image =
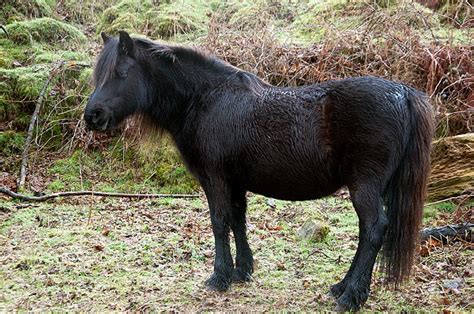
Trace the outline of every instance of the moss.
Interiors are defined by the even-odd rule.
[[[136,0],[123,0],[106,9],[101,16],[96,30],[99,32],[103,31],[110,34],[116,34],[119,30],[123,30],[140,33],[142,29],[142,27],[146,25],[145,16],[148,11],[153,9],[154,7],[153,3],[149,0],[142,1]]]
[[[14,63],[21,64],[28,62],[31,58],[32,54],[34,53],[34,49],[29,46],[17,45],[11,40],[0,38],[0,68],[12,68],[14,65]]]
[[[68,13],[68,20],[71,21],[82,24],[96,24],[98,16],[108,7],[110,2],[106,1],[88,0],[83,0],[79,1],[75,0],[62,0],[61,2],[62,10]]]
[[[48,17],[18,22],[7,25],[7,29],[11,38],[15,43],[22,44],[31,44],[35,41],[49,44],[50,45],[58,45],[66,47],[73,47],[80,43],[84,43],[86,40],[86,36],[77,28],[71,25]]]
[[[85,87],[89,87],[91,84],[92,77],[93,73],[93,69],[91,68],[86,68],[82,70],[81,69],[80,74],[78,79],[79,85],[80,88],[81,86],[81,89]]]
[[[144,170],[145,177],[153,183],[158,185],[163,192],[170,192],[183,193],[192,191],[197,189],[198,185],[196,181],[191,176],[187,171],[180,158],[176,150],[169,140],[166,140],[161,143],[160,147],[157,148],[142,146],[139,152],[139,159]]]
[[[97,29],[98,32],[103,31],[110,34],[115,34],[120,30],[126,30],[133,33],[141,33],[153,37],[161,37],[168,38],[177,34],[190,33],[194,35],[203,34],[207,28],[211,13],[218,8],[220,2],[215,0],[211,1],[200,0],[196,1],[187,0],[166,2],[158,5],[151,1],[123,0],[114,5],[106,9],[101,16]]]
[[[6,121],[8,114],[10,102],[10,98],[13,92],[11,86],[5,82],[0,82],[0,121]]]
[[[423,220],[424,224],[428,225],[433,221],[437,219],[440,214],[445,213],[453,213],[456,209],[458,206],[455,204],[451,202],[443,202],[438,204],[430,205],[425,207],[423,213]]]
[[[303,43],[311,43],[318,42],[327,35],[329,28],[324,26],[325,23],[330,24],[334,28],[340,31],[342,30],[353,29],[361,22],[362,18],[361,13],[367,6],[361,2],[349,2],[345,0],[332,0],[328,1],[313,1],[305,8],[300,8],[293,23],[289,26],[296,40]]]
[[[82,150],[77,150],[69,157],[55,161],[51,168],[48,170],[48,174],[52,175],[55,179],[48,185],[48,189],[52,191],[57,191],[67,189],[71,190],[90,189],[92,183],[88,180],[81,180],[83,168],[88,173],[94,169],[95,164],[99,165],[101,160],[100,155],[96,154],[91,154],[87,155],[82,152]],[[101,168],[98,166],[97,170]]]
[[[433,34],[436,39],[441,41],[448,42],[454,45],[462,45],[469,44],[472,40],[472,36],[470,28],[459,29],[448,27],[440,27],[433,30]],[[429,41],[433,38],[428,38]]]
[[[246,0],[237,2],[237,1],[230,2],[227,7],[220,8],[223,12],[223,13],[229,17],[229,23],[233,28],[240,29],[251,29],[255,27],[260,27],[267,24],[281,24],[285,27],[288,20],[292,18],[292,12],[297,11],[299,6],[299,5],[291,1],[259,0],[254,1]]]
[[[48,184],[48,189],[55,192],[62,191],[64,191],[66,186],[62,179],[55,179],[54,181]]]
[[[36,99],[39,95],[42,88],[49,74],[49,70],[47,66],[43,64],[44,65],[34,65],[26,67],[22,67],[11,69],[0,69],[0,76],[5,77],[5,82],[9,85],[11,90],[18,96],[23,98],[27,97],[31,99]]]
[[[128,190],[132,188],[136,191],[155,191],[181,193],[190,192],[198,188],[197,183],[189,174],[182,163],[178,154],[168,138],[164,138],[158,147],[148,142],[144,142],[140,146],[133,148],[127,148],[119,140],[115,143],[111,145],[110,156],[106,159],[114,158],[118,164],[121,159],[123,169],[121,178],[113,181],[119,188]],[[108,178],[117,172],[116,167],[108,166],[104,172],[104,178]]]
[[[25,137],[23,133],[20,133],[12,131],[3,131],[5,132],[0,132],[0,151],[3,155],[7,156],[13,154],[17,154],[21,152],[23,148],[25,141]]]
[[[158,148],[153,148],[145,144],[146,148],[130,147],[124,147],[121,140],[116,140],[106,152],[91,152],[85,153],[81,150],[75,151],[71,156],[56,161],[47,173],[55,178],[48,186],[49,190],[55,191],[67,189],[72,190],[95,188],[96,190],[130,192],[151,192],[188,193],[196,190],[198,186],[183,166],[177,154],[167,141]],[[97,184],[93,184],[88,178],[93,178]]]
[[[154,26],[154,30],[151,32],[151,36],[167,38],[178,34],[189,33],[202,34],[205,32],[212,13],[219,5],[219,3],[215,1],[205,1],[201,0],[195,1],[186,0],[182,1],[173,1],[169,3],[161,5],[157,11],[151,11],[147,12],[148,17]]]
[[[70,61],[83,61],[87,62],[91,59],[86,53],[79,51],[50,50],[46,50],[43,46],[37,44],[27,47],[19,45],[15,45],[12,41],[4,40],[5,45],[0,47],[0,57],[7,56],[4,58],[0,58],[0,63],[5,66],[0,69],[0,76],[3,80],[0,84],[0,117],[4,120],[8,118],[17,121],[19,112],[21,105],[17,100],[22,99],[26,101],[37,99],[48,77],[51,68],[50,64],[59,60]],[[65,93],[73,94],[78,97],[68,97],[66,101],[77,107],[77,103],[72,104],[71,102],[83,97],[76,89],[84,90],[85,84],[79,79],[82,72],[72,68],[67,68],[59,75],[55,77],[49,88],[53,88],[56,82],[61,81],[62,87],[65,88]],[[27,64],[34,61],[34,65]],[[25,59],[25,54],[28,59]]]
[[[35,57],[35,63],[51,63],[56,62],[60,60],[67,61],[89,61],[90,57],[86,53],[82,52],[57,50],[52,51],[48,50],[39,50]]]
[[[377,42],[386,32],[386,28],[390,25],[393,33],[400,31],[400,36],[406,36],[407,30],[413,35],[417,35],[428,44],[434,40],[448,42],[456,45],[469,43],[470,33],[469,28],[455,29],[450,24],[444,22],[441,15],[418,3],[404,2],[388,0],[381,0],[376,2],[377,6],[367,6],[361,1],[329,0],[331,1],[310,1],[307,5],[296,8],[295,19],[289,26],[287,32],[280,32],[276,35],[283,41],[291,40],[300,43],[307,44],[322,41],[333,32],[340,33],[349,32],[353,34],[354,32],[367,33],[367,23],[371,16],[380,14],[385,18],[379,23],[372,24],[367,36],[372,39],[374,44],[382,44]]]

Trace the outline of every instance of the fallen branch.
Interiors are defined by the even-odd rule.
[[[117,197],[123,197],[144,199],[147,198],[197,198],[201,196],[198,194],[139,194],[119,193],[107,192],[85,191],[60,192],[47,195],[37,196],[30,196],[14,192],[8,189],[4,188],[0,188],[0,194],[5,194],[12,198],[27,201],[45,201],[51,199],[60,197],[83,196],[94,196]]]
[[[23,151],[22,156],[22,160],[20,170],[20,175],[18,181],[18,189],[20,190],[23,186],[25,182],[27,172],[28,154],[29,148],[31,144],[34,128],[42,103],[45,97],[45,94],[50,83],[53,77],[56,72],[64,63],[64,61],[60,61],[53,66],[47,79],[43,85],[41,92],[36,103],[35,109],[31,118]]]
[[[466,224],[453,225],[449,225],[441,227],[433,228],[426,228],[421,231],[421,241],[426,241],[431,238],[444,243],[448,243],[448,240],[456,237],[473,243],[473,233],[474,223],[464,223]]]
[[[464,194],[447,198],[439,200],[434,202],[426,203],[424,205],[425,207],[434,205],[450,201],[461,199],[463,201],[470,198],[474,196],[474,192],[466,191],[470,194]]]

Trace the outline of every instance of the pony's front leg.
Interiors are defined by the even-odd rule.
[[[215,242],[215,249],[214,272],[212,276],[205,283],[209,289],[219,291],[226,291],[230,286],[232,281],[233,267],[233,262],[231,254],[229,240],[230,222],[232,215],[230,202],[230,198],[220,186],[213,189],[205,189],[208,200],[210,211],[212,226]]]
[[[251,280],[251,276],[253,272],[253,260],[252,253],[247,240],[246,231],[246,207],[245,190],[240,192],[234,192],[233,211],[232,210],[233,216],[231,227],[234,235],[236,246],[236,263],[233,275],[232,282],[247,282]]]

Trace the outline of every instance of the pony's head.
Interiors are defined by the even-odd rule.
[[[84,118],[87,124],[90,129],[103,131],[114,128],[129,116],[140,111],[140,108],[146,107],[149,98],[147,84],[147,71],[143,62],[139,62],[138,57],[139,52],[132,38],[125,32],[119,32],[119,39],[108,37],[104,32],[101,35],[104,42],[104,46],[96,65],[94,72],[93,80],[95,88],[91,96],[85,109]]]

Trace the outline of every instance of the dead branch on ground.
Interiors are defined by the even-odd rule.
[[[198,194],[144,194],[122,193],[107,192],[91,191],[78,191],[60,192],[47,195],[35,196],[30,196],[14,192],[8,189],[2,187],[0,190],[0,194],[4,194],[14,199],[17,199],[25,201],[32,201],[39,202],[61,197],[82,196],[103,196],[108,197],[137,198],[141,199],[152,198],[197,198],[201,196]]]

